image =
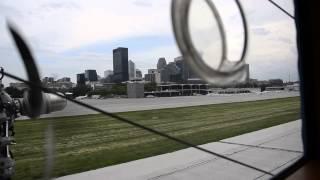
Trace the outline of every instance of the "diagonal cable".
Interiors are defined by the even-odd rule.
[[[80,101],[75,100],[58,93],[54,92],[47,88],[29,81],[23,79],[7,72],[3,71],[2,73],[6,76],[24,83],[28,85],[33,87],[38,88],[47,93],[50,93],[60,97],[68,100],[74,103],[87,108],[108,116],[118,120],[120,121],[134,126],[145,130],[150,132],[161,136],[179,143],[185,145],[185,146],[194,148],[206,153],[216,156],[221,158],[235,163],[255,170],[269,175],[274,176],[272,173],[239,161],[220,154],[206,149],[186,141],[167,134],[152,128],[145,126],[141,124],[128,119],[117,115],[118,114],[111,113],[98,108],[87,104]]]
[[[17,80],[23,82],[31,87],[31,89],[36,89],[41,90],[48,93],[54,94],[59,97],[66,99],[74,103],[87,108],[103,114],[116,119],[122,122],[126,123],[153,133],[169,139],[175,141],[188,147],[192,147],[199,150],[216,156],[233,162],[244,166],[264,173],[273,176],[273,174],[258,168],[230,158],[225,156],[197,146],[193,144],[178,138],[171,136],[167,134],[154,129],[117,115],[100,109],[82,102],[64,96],[58,93],[54,92],[47,88],[42,86],[41,84],[33,81],[28,81],[9,73],[5,72],[0,73]],[[36,68],[35,62],[30,49],[18,32],[9,22],[8,27],[10,32],[14,39],[18,50],[21,56],[27,67],[31,65]],[[33,65],[30,64],[29,61],[33,62]]]
[[[294,19],[296,18],[287,11],[279,5],[272,0],[267,0],[279,9],[284,13],[293,19]]]

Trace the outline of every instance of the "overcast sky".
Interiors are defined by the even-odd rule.
[[[99,75],[103,76],[103,70],[112,69],[112,49],[120,46],[129,48],[129,58],[136,63],[136,67],[140,69],[145,73],[150,68],[155,68],[159,57],[165,57],[167,61],[171,61],[180,54],[175,42],[172,30],[170,16],[170,0],[120,0],[116,1],[106,0],[70,0],[66,1],[54,0],[0,0],[0,65],[7,71],[19,76],[26,77],[24,68],[6,28],[6,18],[14,23],[22,33],[30,46],[37,61],[42,76],[53,76],[57,78],[71,77],[74,82],[77,74],[82,72],[86,69],[96,69]],[[290,75],[291,80],[297,80],[297,53],[294,21],[266,0],[241,0],[248,20],[250,40],[248,55],[246,60],[250,65],[251,78],[263,80],[274,78],[281,78],[287,81]],[[228,58],[237,59],[243,43],[241,20],[233,0],[220,0],[215,1],[224,23],[228,39]],[[216,43],[214,31],[209,33],[198,34],[195,41],[199,42],[199,51],[205,54],[210,61],[218,58],[217,53],[213,53],[204,42]],[[212,23],[212,17],[204,13],[206,8],[199,5],[200,9],[195,10],[195,18],[192,22],[203,25]],[[293,15],[294,8],[291,0],[277,0],[276,2]],[[14,80],[4,79],[5,84]]]

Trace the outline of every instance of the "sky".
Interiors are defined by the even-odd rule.
[[[156,68],[157,60],[161,57],[165,57],[168,62],[181,55],[176,44],[172,29],[170,9],[171,0],[120,0],[116,1],[106,0],[27,0],[0,0],[0,65],[7,71],[21,77],[26,78],[24,67],[8,32],[6,22],[9,21],[17,27],[30,46],[35,57],[40,71],[41,77],[52,76],[56,78],[69,77],[75,82],[77,73],[82,73],[86,69],[96,69],[99,76],[103,76],[103,72],[113,68],[112,55],[112,49],[119,47],[129,47],[129,58],[135,63],[137,68],[146,73],[147,69]],[[280,78],[286,81],[298,80],[297,65],[296,35],[294,21],[266,0],[241,0],[247,18],[249,31],[249,46],[246,58],[246,62],[250,64],[250,77],[261,80],[276,78]],[[221,40],[217,30],[215,21],[203,0],[193,0],[190,18],[190,26],[192,37],[196,47],[208,63],[214,67],[221,55]],[[228,59],[235,60],[239,58],[243,42],[243,28],[238,10],[235,5],[234,0],[214,0],[224,25],[227,38]],[[290,13],[294,15],[294,8],[291,0],[276,0],[276,2]],[[2,81],[6,84],[16,81],[6,78]]]

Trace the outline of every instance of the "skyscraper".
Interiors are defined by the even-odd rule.
[[[177,77],[179,75],[180,71],[179,67],[177,66],[175,62],[171,62],[164,67],[166,68],[164,68],[160,71],[161,77],[161,82],[175,82],[179,81]]]
[[[98,81],[98,78],[96,70],[85,70],[85,80],[88,81],[93,82],[94,81]]]
[[[181,79],[183,82],[187,82],[189,78],[190,79],[199,79],[199,76],[195,73],[194,73],[182,56],[181,56],[174,58],[174,61],[180,70],[181,75]]]
[[[166,61],[164,57],[160,57],[162,58],[159,58],[157,65],[157,69],[160,71],[162,69],[167,65]]]
[[[128,65],[129,80],[134,80],[136,77],[135,63],[133,61],[129,60]]]
[[[244,81],[249,82],[250,78],[250,71],[249,64],[245,64],[245,68],[247,75],[246,80]]]
[[[119,47],[119,48],[113,50],[113,67],[114,77],[113,77],[115,82],[120,82],[127,81],[129,80],[128,59],[128,48]]]
[[[77,74],[77,84],[83,84],[81,85],[85,84],[85,74],[83,73],[79,73],[81,74]]]

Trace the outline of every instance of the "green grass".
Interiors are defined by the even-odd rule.
[[[55,155],[53,176],[56,177],[103,167],[174,151],[181,149],[186,147],[169,140],[102,115],[99,114],[95,115],[88,115],[67,117],[51,118],[36,120],[16,121],[15,125],[17,145],[13,146],[13,152],[16,162],[16,173],[14,179],[38,179],[42,177],[44,173],[45,155],[45,133],[49,123],[52,122],[55,139]],[[253,131],[300,119],[300,104],[299,97],[286,98],[238,103],[232,103],[168,109],[153,110],[118,113],[118,115],[125,117],[145,125],[196,144],[202,144],[215,141]]]

